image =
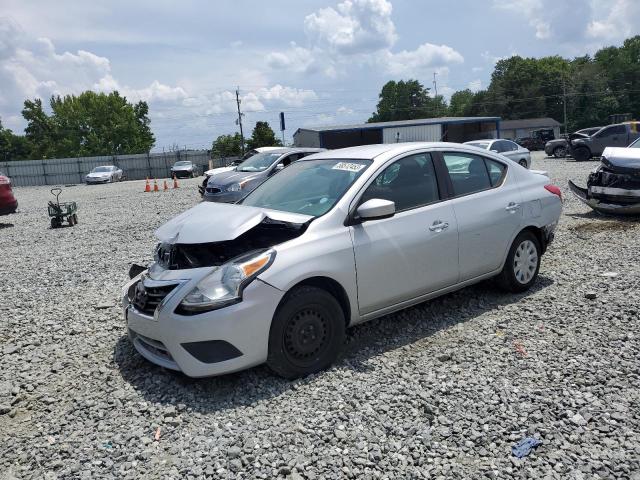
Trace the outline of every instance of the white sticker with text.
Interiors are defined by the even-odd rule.
[[[362,164],[344,162],[340,162],[331,168],[337,170],[342,170],[352,172],[358,172],[366,166]]]

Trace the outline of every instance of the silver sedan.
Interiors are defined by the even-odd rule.
[[[111,183],[115,181],[121,181],[122,179],[123,171],[116,166],[111,165],[109,166],[100,166],[96,167],[87,174],[84,181],[88,184],[107,183]]]
[[[485,140],[477,140],[464,143],[483,149],[498,153],[507,157],[526,168],[531,168],[531,158],[530,151],[514,142],[509,140],[497,139],[489,139]]]
[[[123,289],[124,315],[135,350],[151,362],[196,377],[224,374],[266,362],[276,373],[291,379],[330,367],[343,347],[346,327],[367,321],[493,277],[508,292],[524,292],[536,282],[542,256],[552,240],[562,207],[561,192],[543,173],[527,170],[504,156],[470,146],[448,143],[404,143],[366,146],[322,152],[299,160],[261,184],[238,204],[204,202],[174,218],[156,231],[159,242],[151,267],[134,277]]]

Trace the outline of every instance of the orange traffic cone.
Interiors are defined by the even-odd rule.
[[[151,192],[151,188],[150,186],[149,179],[147,176],[144,192]]]
[[[157,183],[155,178],[154,177],[154,181],[153,190],[154,192],[158,192],[159,190]]]
[[[163,185],[163,190],[165,191],[169,189],[168,186],[167,181],[165,178]]]
[[[175,189],[179,188],[179,187],[178,183],[177,178],[174,173],[173,178],[173,188]]]

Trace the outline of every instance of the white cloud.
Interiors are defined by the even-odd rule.
[[[475,79],[477,80],[470,81],[467,86],[467,88],[473,92],[476,92],[482,89],[482,81],[479,79]]]
[[[406,75],[410,76],[428,69],[433,70],[434,67],[444,67],[447,65],[463,63],[464,59],[461,54],[452,48],[445,45],[437,45],[426,43],[411,51],[403,51],[396,53],[392,53],[388,51],[384,52],[382,59],[390,73],[397,75]]]
[[[640,3],[633,0],[604,0],[596,4],[596,11],[600,10],[600,15],[596,15],[596,18],[592,20],[588,26],[587,34],[593,38],[607,40],[620,40],[629,37],[638,33],[640,21]]]
[[[304,23],[305,31],[310,39],[320,47],[343,54],[348,54],[366,53],[392,47],[397,38],[393,21],[391,20],[392,6],[388,0],[346,0],[337,5],[337,9],[330,7],[324,8],[305,17]]]
[[[310,74],[320,72],[329,77],[344,75],[349,69],[366,66],[380,68],[389,73],[396,75],[415,76],[424,73],[425,69],[443,68],[451,64],[462,63],[464,59],[461,54],[449,46],[424,43],[413,50],[391,51],[398,37],[391,17],[392,5],[388,0],[345,0],[335,7],[323,8],[305,17],[304,26],[309,46],[304,47],[292,42],[288,50],[272,52],[266,58],[267,65],[274,69],[282,69],[294,73]]]
[[[592,51],[603,45],[596,41],[620,41],[632,35],[637,34],[640,21],[640,4],[635,0],[592,0],[588,2],[584,0],[512,0],[508,2],[501,0],[494,0],[494,7],[500,9],[513,12],[514,16],[523,17],[535,31],[536,38],[543,40],[550,40],[573,46],[583,51],[585,49]],[[584,42],[597,42],[588,44]]]
[[[337,109],[337,113],[343,115],[350,115],[354,113],[354,110],[350,108],[343,106],[342,106]]]

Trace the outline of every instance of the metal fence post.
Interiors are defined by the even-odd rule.
[[[45,182],[45,186],[46,185],[50,184],[48,182],[47,174],[45,166],[45,162],[46,161],[42,160],[41,163],[43,173],[43,177]]]

